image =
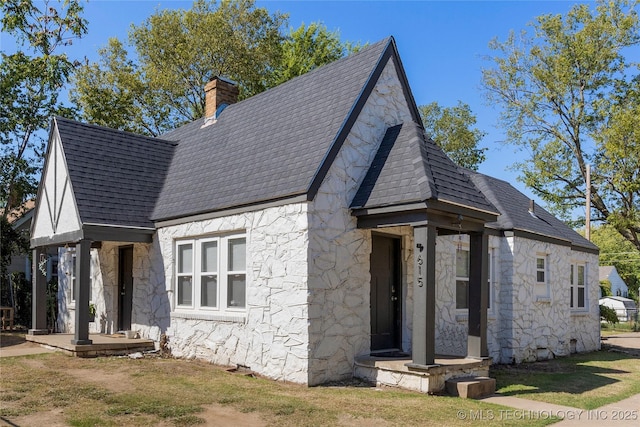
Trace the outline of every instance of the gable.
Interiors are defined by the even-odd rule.
[[[61,141],[57,126],[54,122],[50,135],[41,182],[39,186],[34,218],[31,227],[31,238],[48,240],[58,236],[81,233],[81,224],[69,174],[64,150]]]
[[[204,120],[195,121],[167,134],[163,138],[178,141],[176,153],[169,169],[167,180],[152,216],[153,221],[163,221],[279,200],[298,198],[305,200],[312,199],[356,117],[376,79],[395,50],[393,39],[385,39],[356,53],[310,72],[241,102],[228,106],[214,124],[202,128]]]
[[[427,138],[421,126],[415,123],[404,123],[389,128],[363,181],[351,204],[351,209],[367,209],[411,204],[437,201],[454,206],[461,206],[483,213],[495,215],[496,209],[434,142]]]
[[[175,144],[161,139],[142,136],[98,126],[85,124],[57,117],[56,123],[64,151],[80,221],[84,225],[92,225],[155,229],[150,217],[164,182]]]

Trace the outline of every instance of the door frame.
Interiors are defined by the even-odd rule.
[[[118,330],[127,330],[131,329],[132,314],[133,306],[133,267],[134,245],[118,246],[118,261],[117,284],[118,323]],[[130,250],[131,252],[131,267],[129,272],[131,279],[131,285],[123,287],[123,276],[125,273],[123,265],[124,261],[123,253]]]
[[[404,291],[403,286],[403,266],[402,262],[403,240],[401,235],[387,233],[376,231],[372,231],[371,236],[372,247],[371,248],[371,254],[373,254],[373,239],[376,237],[386,238],[393,242],[393,255],[395,259],[395,271],[392,273],[394,277],[395,290],[394,295],[396,299],[392,301],[392,306],[391,308],[393,315],[392,325],[393,333],[391,348],[396,348],[402,352],[403,312]],[[373,341],[370,342],[371,351],[376,351],[381,349],[373,350]],[[370,297],[372,289],[370,280],[370,287],[369,291]],[[373,317],[370,315],[370,325],[373,321]],[[370,314],[373,308],[370,302]],[[368,270],[371,272],[371,263]]]

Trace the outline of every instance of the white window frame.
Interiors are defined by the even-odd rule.
[[[549,257],[547,253],[537,253],[534,262],[535,275],[534,279],[534,293],[536,301],[550,301],[550,285],[549,262]],[[543,266],[541,269],[538,263],[539,260],[543,260]],[[543,281],[538,280],[541,272],[543,276]]]
[[[179,239],[174,242],[174,269],[175,273],[174,288],[175,293],[174,304],[176,312],[211,314],[238,314],[246,313],[247,303],[247,257],[246,246],[247,242],[246,233],[236,233],[221,235],[211,235],[186,239]],[[244,306],[233,306],[228,302],[230,280],[230,276],[244,276]],[[244,258],[245,262],[243,270],[234,270],[230,267],[229,246],[231,242],[237,240],[244,240],[245,248]],[[202,277],[216,275],[217,282],[215,299],[216,307],[202,305]],[[203,267],[202,260],[202,248],[204,243],[217,242],[217,271],[201,271]],[[184,273],[179,271],[179,247],[190,244],[192,248],[191,273]],[[191,304],[179,304],[180,291],[179,286],[180,277],[191,276]]]
[[[469,288],[470,256],[470,252],[469,247],[462,247],[456,248],[455,253],[454,259],[455,261],[454,265],[455,279],[455,304],[456,310],[468,311],[469,305]],[[466,252],[467,267],[466,268],[467,272],[466,276],[458,276],[458,252]],[[466,282],[466,304],[464,307],[459,306],[458,295],[458,282]]]
[[[582,311],[586,310],[588,306],[587,277],[588,270],[586,262],[573,262],[570,266],[570,309],[576,311]],[[583,292],[583,298],[582,305],[579,305],[580,300],[579,295],[580,288]],[[582,284],[580,284],[580,268],[582,268]]]
[[[457,255],[458,251],[463,251],[467,252],[467,263],[470,264],[470,250],[468,246],[464,246],[456,249],[454,258],[455,260],[454,270],[455,274],[455,302],[456,310],[462,313],[468,312],[468,308],[469,298],[468,294],[469,290],[469,275],[470,265],[467,266],[467,276],[458,276],[457,263]],[[488,311],[492,311],[494,305],[492,300],[493,296],[494,268],[494,260],[495,256],[494,252],[494,248],[489,248],[488,253],[488,272],[487,276],[488,284]],[[457,289],[459,280],[466,282],[467,297],[466,300],[467,304],[466,307],[458,307],[458,299],[457,297],[458,293]]]
[[[75,297],[75,289],[77,281],[76,274],[76,262],[77,256],[75,248],[67,249],[67,262],[68,290],[70,296],[69,300],[74,307],[76,302]],[[90,263],[89,286],[89,302],[92,303],[93,301],[92,297],[93,295],[93,269],[91,261],[91,252],[90,255]]]

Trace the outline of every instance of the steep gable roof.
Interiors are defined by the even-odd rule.
[[[493,177],[465,169],[465,172],[490,201],[497,207],[501,214],[495,222],[486,224],[487,227],[499,230],[515,230],[566,242],[572,246],[591,252],[598,252],[598,247],[541,207],[536,205],[533,214],[529,211],[530,199],[507,182]]]
[[[68,171],[80,219],[83,224],[151,228],[155,228],[150,216],[164,182],[165,176],[175,148],[175,143],[98,126],[85,124],[59,117],[55,117],[55,122],[64,150]]]
[[[241,102],[228,106],[214,124],[203,127],[204,120],[197,120],[163,136],[167,139],[178,141],[175,155],[169,168],[166,183],[151,217],[156,222],[293,197],[312,198],[342,142],[367,93],[391,55],[397,55],[393,38],[387,38],[356,53],[310,72]]]
[[[388,129],[377,153],[362,183],[351,204],[351,208],[363,209],[404,204],[415,202],[438,201],[453,204],[488,213],[497,213],[496,209],[475,186],[466,175],[460,172],[458,168],[433,141],[426,137],[423,129],[417,123],[404,123]]]

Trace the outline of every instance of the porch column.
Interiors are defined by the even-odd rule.
[[[75,333],[71,343],[75,345],[79,345],[92,344],[92,340],[89,339],[89,297],[90,275],[90,253],[91,241],[84,239],[76,244],[76,267],[75,276],[77,280],[75,290]]]
[[[40,256],[44,256],[46,260],[46,248],[38,247],[33,250],[32,273],[32,328],[28,332],[29,335],[43,335],[48,333],[46,314],[47,309],[46,280],[46,272],[44,275],[39,269]]]
[[[408,367],[418,369],[435,364],[435,271],[435,250],[437,229],[433,226],[414,227],[414,245],[413,249],[414,265],[413,310],[412,351],[412,363],[407,364]]]
[[[488,285],[488,235],[482,231],[478,233],[470,233],[469,298],[468,321],[468,357],[482,359],[488,357],[487,334]]]

